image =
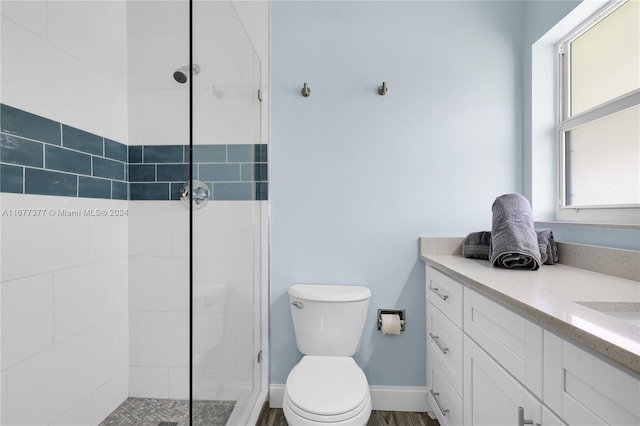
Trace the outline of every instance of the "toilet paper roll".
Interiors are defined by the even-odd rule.
[[[398,335],[401,333],[401,326],[402,322],[398,314],[381,314],[381,320],[382,322],[381,327],[381,331],[383,335],[387,334],[391,334]]]

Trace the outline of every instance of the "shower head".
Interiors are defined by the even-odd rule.
[[[174,72],[173,77],[177,82],[182,84],[186,83],[188,79],[190,66],[186,65],[179,68]],[[197,64],[193,64],[191,67],[192,75],[196,75],[200,73],[200,66]]]

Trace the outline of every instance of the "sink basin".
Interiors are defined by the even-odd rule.
[[[607,315],[627,322],[640,328],[640,302],[574,302]]]

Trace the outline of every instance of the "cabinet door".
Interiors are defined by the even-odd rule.
[[[528,388],[535,395],[542,399],[542,351],[543,330],[521,316],[478,293],[464,287],[464,331],[488,353],[497,360],[499,364]]]
[[[544,331],[544,403],[560,415],[562,419],[571,425],[589,426],[594,425],[631,425],[636,426],[640,424],[640,380],[637,374],[627,373],[549,332]]]
[[[518,425],[519,409],[524,409],[524,419],[533,421],[533,424],[541,424],[541,404],[519,383],[474,342],[465,335],[464,340],[464,411],[465,425],[474,426],[511,426]]]

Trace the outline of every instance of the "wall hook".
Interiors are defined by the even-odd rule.
[[[386,84],[387,83],[383,81],[382,86],[379,86],[378,89],[378,94],[382,96],[383,96],[387,93],[388,89]]]
[[[301,88],[301,93],[303,97],[309,97],[311,91],[306,82],[305,82],[302,89]]]

